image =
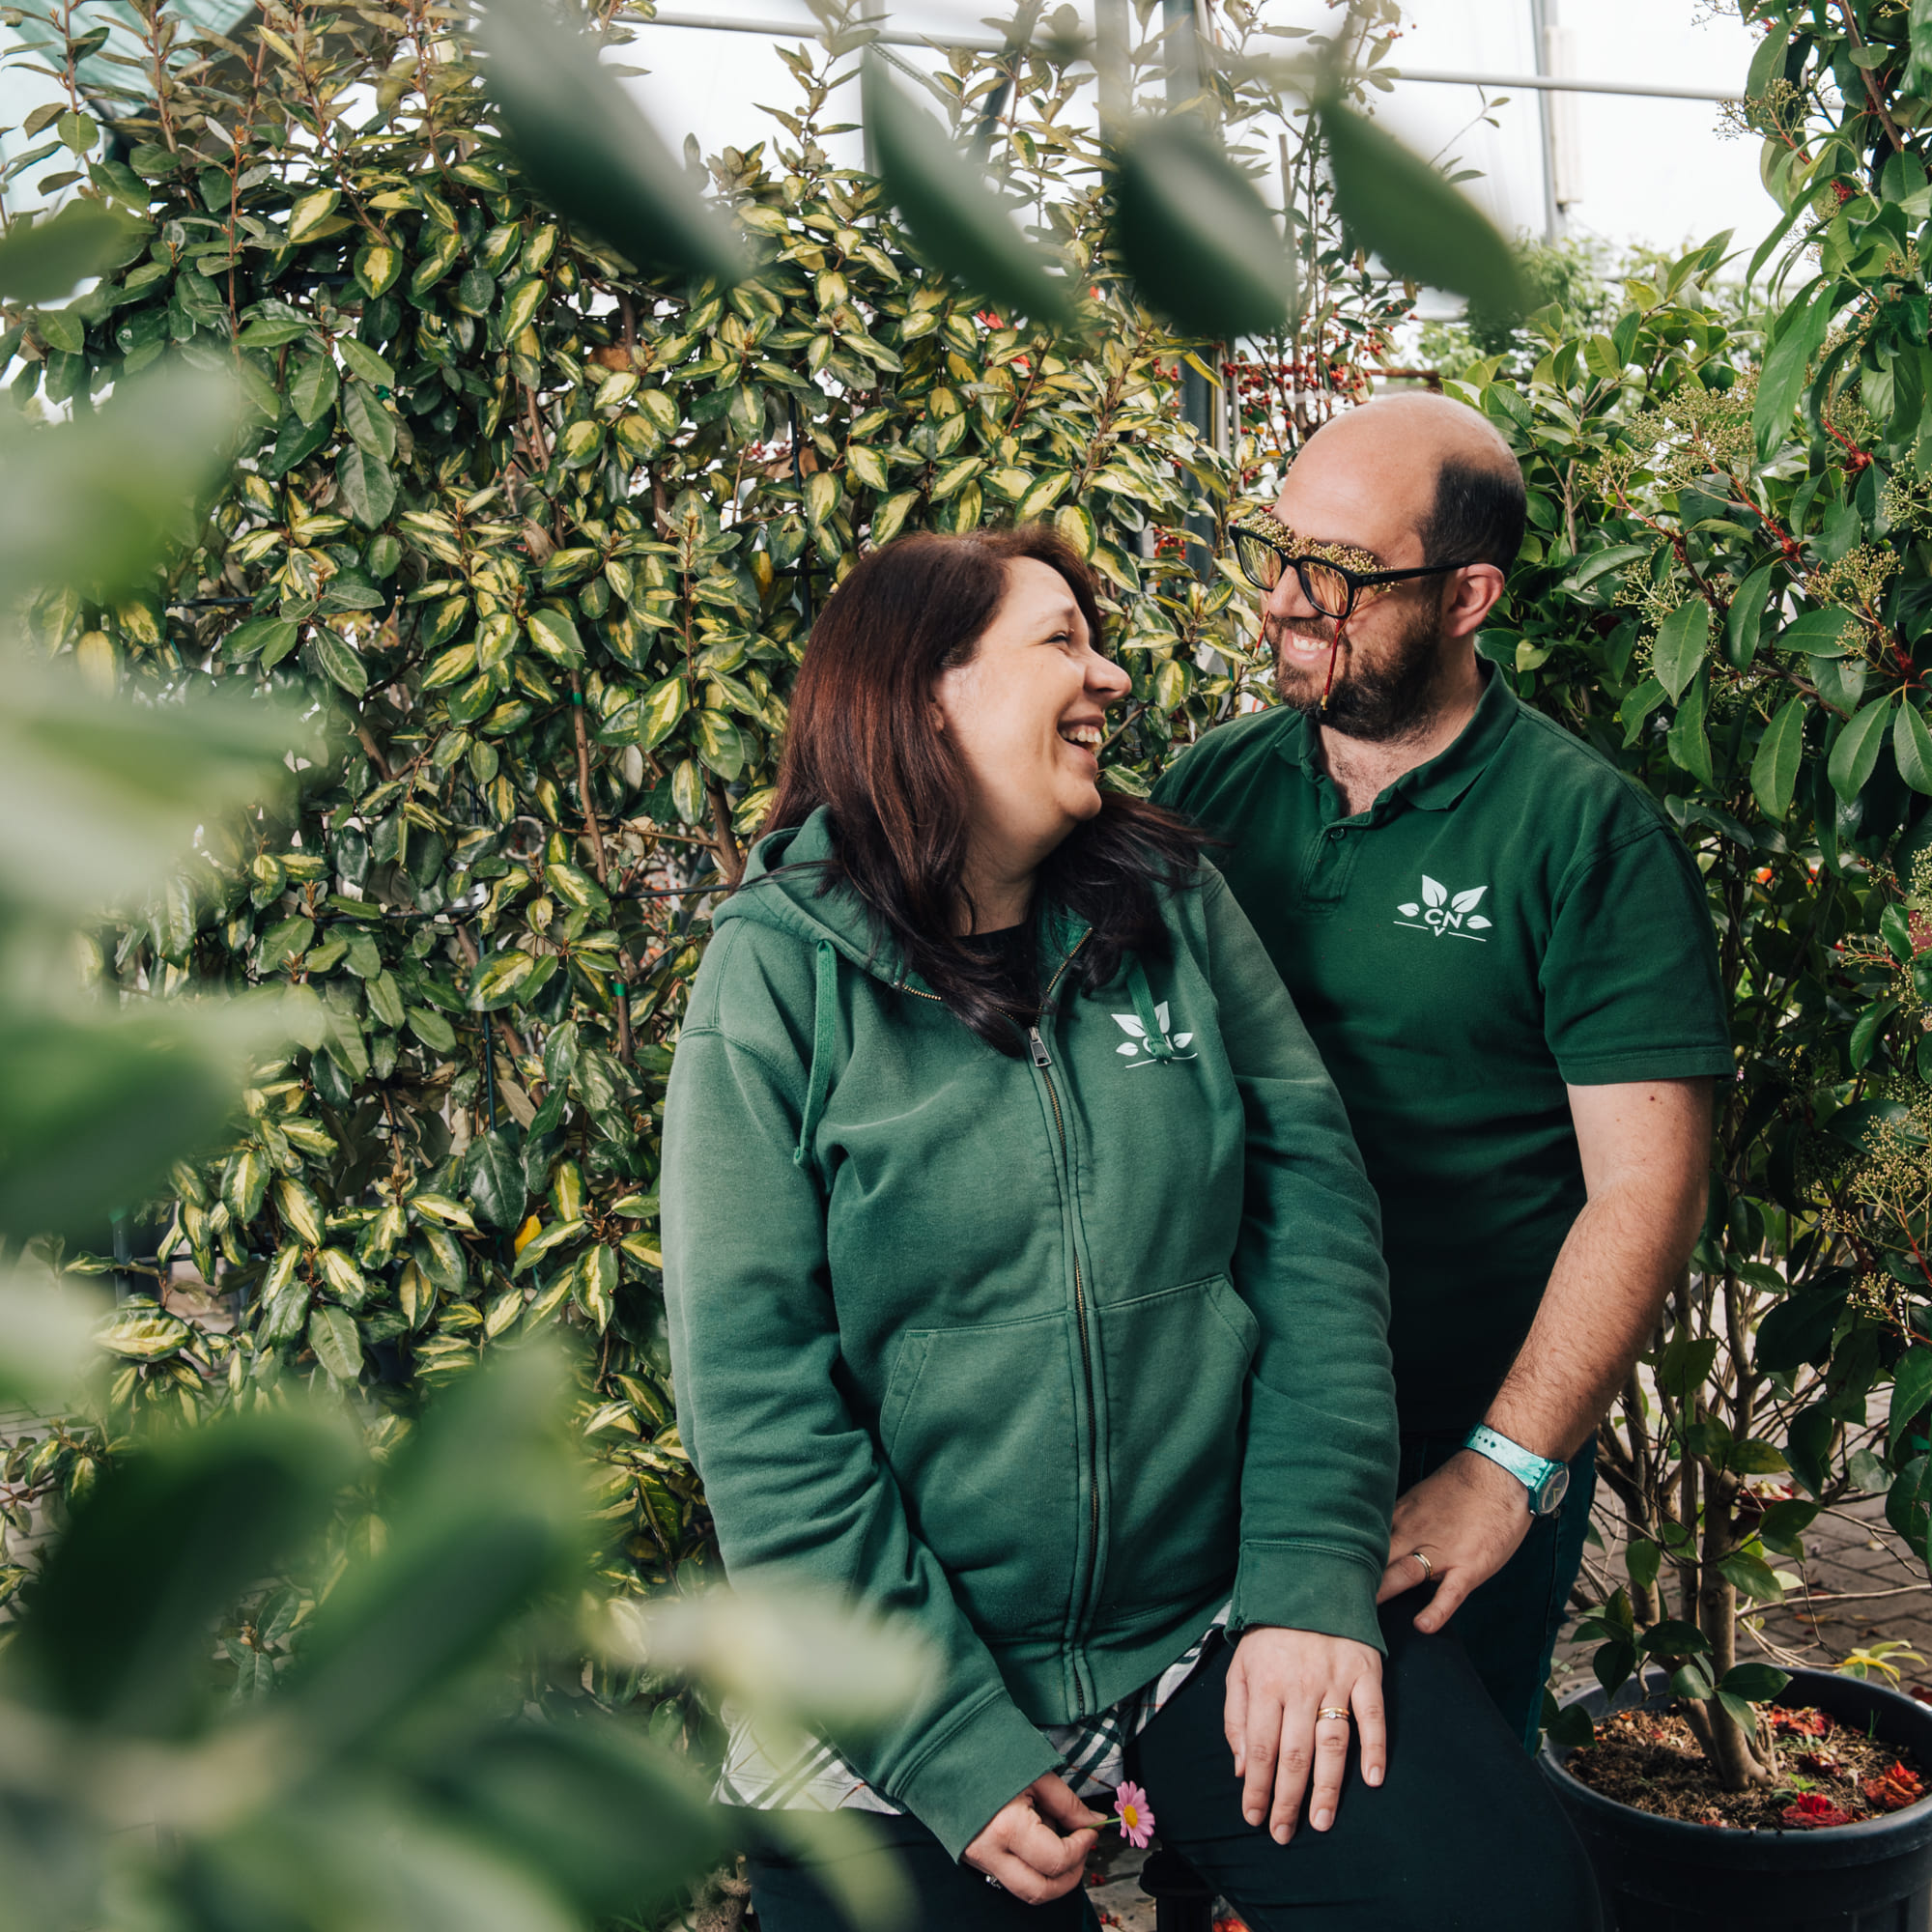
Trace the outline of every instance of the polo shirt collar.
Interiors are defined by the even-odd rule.
[[[1416,808],[1429,810],[1447,810],[1455,804],[1484,771],[1519,717],[1520,705],[1513,691],[1492,666],[1484,665],[1485,688],[1474,713],[1455,740],[1438,754],[1402,776],[1391,791]]]
[[[1520,707],[1513,692],[1492,666],[1480,665],[1485,680],[1483,694],[1474,712],[1455,740],[1435,756],[1406,773],[1376,801],[1378,808],[1400,800],[1424,810],[1449,810],[1481,775],[1517,720]],[[1329,781],[1320,755],[1320,734],[1314,718],[1295,711],[1278,744],[1279,753],[1318,787]]]

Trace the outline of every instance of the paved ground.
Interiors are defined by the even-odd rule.
[[[1739,1661],[1756,1658],[1781,1665],[1832,1669],[1889,1642],[1906,1648],[1889,1653],[1899,1689],[1921,1688],[1932,1702],[1932,1583],[1884,1520],[1882,1498],[1821,1514],[1805,1534],[1806,1561],[1772,1558],[1775,1567],[1802,1577],[1802,1587],[1747,1622],[1739,1643]],[[1620,1536],[1602,1509],[1596,1520],[1605,1547],[1589,1548],[1581,1589],[1596,1602],[1625,1578]],[[1554,1681],[1558,1696],[1593,1682],[1588,1662],[1594,1644],[1560,1645]],[[1891,1682],[1888,1674],[1874,1667],[1871,1675]]]

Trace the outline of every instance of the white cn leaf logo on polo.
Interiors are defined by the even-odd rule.
[[[1151,1037],[1139,1017],[1131,1013],[1115,1013],[1111,1016],[1128,1037],[1114,1050],[1125,1060],[1128,1069],[1157,1065],[1164,1061],[1182,1061],[1197,1058],[1194,1053],[1183,1051],[1191,1045],[1192,1032],[1169,1035],[1169,1004],[1163,1001],[1153,1009],[1157,1033]]]
[[[1478,886],[1454,893],[1431,876],[1423,874],[1421,900],[1399,904],[1394,924],[1430,932],[1437,939],[1445,935],[1486,944],[1480,934],[1492,927],[1492,922],[1476,911],[1488,891],[1488,886]]]

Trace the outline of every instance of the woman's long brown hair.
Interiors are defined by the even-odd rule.
[[[972,1030],[1003,1052],[1017,1055],[1021,1045],[996,962],[959,944],[953,929],[968,899],[964,880],[968,838],[967,778],[948,737],[931,726],[929,706],[939,675],[970,661],[1007,591],[1009,562],[1027,558],[1048,565],[1067,582],[1097,648],[1103,627],[1091,575],[1077,554],[1048,526],[1033,525],[958,536],[913,534],[867,554],[842,582],[814,626],[791,699],[786,743],[765,833],[800,825],[820,805],[829,809],[837,854],[825,885],[848,884],[867,909],[875,929]],[[1168,949],[1156,890],[1184,890],[1197,877],[1203,836],[1174,814],[1138,799],[1104,791],[1099,814],[1076,826],[1040,869],[1039,891],[1093,928],[1073,971],[1090,989],[1111,981],[1128,951],[1158,956]]]

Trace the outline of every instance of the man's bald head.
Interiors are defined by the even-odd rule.
[[[1308,440],[1292,468],[1302,472],[1293,495],[1307,496],[1312,485],[1348,479],[1347,496],[1372,497],[1390,520],[1405,525],[1420,538],[1422,562],[1487,562],[1506,570],[1514,560],[1523,533],[1525,503],[1521,469],[1507,441],[1484,416],[1464,404],[1429,392],[1409,392],[1378,399],[1335,417]],[[1304,533],[1321,541],[1329,533],[1310,528]]]

